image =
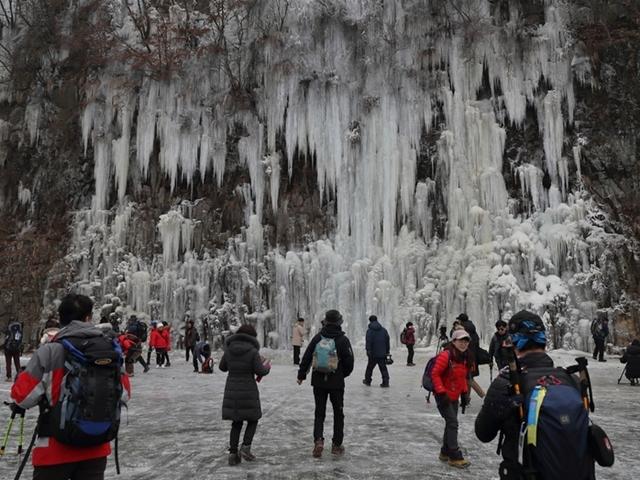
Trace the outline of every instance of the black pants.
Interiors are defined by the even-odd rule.
[[[314,433],[314,441],[324,439],[323,433],[324,429],[324,423],[326,412],[327,397],[330,399],[333,409],[333,436],[332,440],[333,444],[338,446],[342,445],[344,433],[344,414],[343,409],[344,389],[333,389],[331,390],[315,387],[313,389],[315,404]]]
[[[146,362],[149,366],[150,364],[151,358],[151,354],[153,350],[153,347],[149,347],[148,349]]]
[[[195,357],[194,350],[194,346],[187,346],[189,347],[185,347],[186,361],[187,362],[189,362],[190,353],[193,357]]]
[[[594,359],[599,358],[599,360],[603,360],[604,359],[605,347],[605,340],[603,339],[595,338],[594,336],[595,347],[593,353],[593,357]]]
[[[107,462],[107,457],[99,458],[77,462],[48,466],[38,466],[34,467],[33,480],[104,480],[104,474]]]
[[[145,361],[142,355],[139,355],[136,361],[142,365],[145,370],[148,369],[148,363],[146,362]]]
[[[406,345],[408,353],[407,360],[407,364],[413,364],[414,352],[414,345],[412,344],[408,344]]]
[[[243,421],[233,421],[231,430],[230,435],[230,447],[229,449],[230,453],[238,453],[238,447],[241,430],[243,425]],[[257,419],[252,421],[247,421],[247,425],[245,429],[243,440],[243,445],[251,446],[257,427],[258,423]]]
[[[382,379],[383,384],[389,384],[389,375],[386,363],[384,357],[378,358],[368,357],[368,361],[365,372],[365,381],[371,383],[373,370],[376,365],[379,367],[381,373]]]
[[[456,402],[449,402],[443,408],[439,403],[437,407],[441,415],[445,421],[445,427],[443,437],[442,446],[445,451],[450,452],[456,451],[459,447],[458,442],[458,418],[457,418],[459,402],[455,401]]]
[[[12,377],[12,368],[11,363],[12,360],[16,370],[16,377],[20,371],[20,352],[7,352],[5,349],[4,355],[5,353],[6,367],[6,376],[8,379]]]
[[[301,347],[299,346],[295,346],[294,344],[293,349],[293,361],[294,365],[299,365],[300,363],[300,353]]]

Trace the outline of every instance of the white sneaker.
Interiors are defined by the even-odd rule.
[[[156,365],[156,368],[161,368],[161,366],[160,365]]]

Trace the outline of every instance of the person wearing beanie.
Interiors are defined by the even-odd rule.
[[[620,360],[621,363],[626,363],[625,375],[632,385],[639,385],[640,375],[640,340],[634,339],[626,349]]]
[[[365,371],[365,377],[362,382],[367,386],[371,385],[373,369],[377,365],[381,373],[382,381],[380,387],[389,388],[389,375],[386,363],[386,357],[390,352],[390,339],[387,331],[378,321],[375,315],[369,316],[369,324],[366,336],[366,349],[368,361]]]
[[[219,364],[219,369],[224,372],[228,372],[224,392],[222,407],[222,420],[231,420],[230,442],[228,462],[231,466],[238,465],[242,460],[251,461],[257,459],[251,451],[252,441],[257,428],[258,422],[262,415],[259,391],[257,385],[258,379],[268,374],[271,366],[269,361],[260,356],[260,346],[255,328],[249,324],[243,324],[231,335],[226,338],[224,344],[224,352]],[[242,444],[238,449],[243,422],[247,422]]]
[[[451,467],[464,468],[468,466],[470,462],[464,458],[458,443],[458,410],[461,396],[464,402],[469,393],[468,379],[471,366],[471,362],[469,354],[470,336],[463,328],[453,332],[450,343],[437,355],[432,372],[433,388],[438,410],[445,421],[445,426],[442,444],[439,457],[440,461],[446,461]]]
[[[401,335],[401,341],[407,348],[407,366],[415,366],[415,363],[413,363],[414,354],[415,336],[415,329],[412,322],[407,322],[405,327]]]
[[[508,323],[508,330],[513,346],[512,360],[517,362],[521,394],[517,396],[511,382],[510,372],[504,368],[491,384],[475,421],[475,434],[480,441],[487,443],[492,441],[500,433],[502,438],[501,451],[503,460],[499,468],[500,478],[522,478],[523,466],[519,462],[519,443],[521,422],[520,413],[522,407],[526,417],[528,395],[545,379],[552,378],[555,385],[568,385],[580,391],[577,379],[560,368],[555,368],[553,360],[545,352],[547,342],[544,323],[538,314],[523,310],[512,316]],[[593,459],[587,455],[582,461],[572,464],[569,449],[563,453],[563,464],[559,468],[570,466],[572,471],[564,473],[557,478],[570,478],[574,480],[595,480]],[[524,459],[531,459],[531,453],[525,444]],[[545,468],[539,464],[531,465],[527,463],[523,468]],[[539,475],[533,478],[544,478]]]
[[[314,437],[313,457],[318,458],[322,456],[324,445],[324,437],[323,433],[327,399],[331,401],[333,409],[333,433],[331,454],[338,456],[344,454],[343,440],[344,434],[344,415],[343,410],[345,383],[344,379],[352,373],[354,366],[354,357],[350,342],[341,328],[342,316],[338,310],[330,310],[325,313],[322,330],[312,338],[303,355],[297,375],[297,382],[300,386],[306,378],[308,371],[312,368],[311,383],[313,390],[315,404],[313,437]]]

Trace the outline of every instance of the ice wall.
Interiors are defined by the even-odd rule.
[[[225,101],[231,81],[215,56],[193,59],[180,74],[163,81],[144,78],[135,92],[109,71],[90,89],[81,125],[85,150],[92,145],[96,184],[92,210],[77,215],[78,236],[71,253],[82,266],[77,283],[101,282],[102,295],[119,289],[128,292],[131,309],[180,319],[186,310],[203,315],[225,302],[239,305],[239,314],[269,311],[260,322],[273,343],[286,346],[292,321],[300,315],[318,322],[326,308],[342,310],[347,331],[358,338],[365,332],[367,315],[377,314],[395,335],[406,321],[417,323],[426,342],[439,324],[448,323],[460,312],[466,311],[486,338],[496,319],[524,307],[543,313],[565,298],[552,314],[587,318],[593,313],[588,291],[573,286],[572,274],[590,272],[596,247],[587,238],[597,230],[585,220],[585,211],[594,208],[570,174],[564,128],[574,120],[573,43],[566,24],[566,1],[545,1],[543,23],[526,25],[517,2],[509,2],[508,14],[493,11],[492,1],[465,0],[455,9],[448,2],[408,0],[391,2],[335,0],[331,2],[291,2],[277,29],[264,33],[265,22],[247,28],[254,68],[240,72],[258,85],[253,91],[255,106],[230,108]],[[221,252],[192,249],[191,240],[196,219],[177,208],[160,216],[157,228],[163,251],[150,258],[136,258],[123,247],[126,197],[132,177],[145,182],[157,141],[157,162],[172,187],[199,179],[221,186],[228,157],[227,133],[240,125],[244,133],[237,146],[238,160],[247,170],[245,232]],[[280,170],[285,168],[290,179],[293,163],[313,158],[321,197],[337,200],[337,227],[330,239],[311,242],[302,250],[275,249],[263,239],[263,213],[268,204],[276,212],[281,200]],[[516,175],[530,211],[516,212],[505,184],[503,159],[508,128],[522,128],[528,107],[536,110],[543,162],[519,165]],[[281,1],[262,2],[255,18],[269,19]],[[432,165],[429,175],[418,178],[420,154]],[[436,135],[436,148],[427,153],[421,143],[426,134]],[[135,42],[135,31],[123,20],[121,33]],[[436,217],[446,217],[444,236],[437,236]],[[579,148],[570,152],[579,170]],[[277,135],[283,138],[283,152],[278,149]]]

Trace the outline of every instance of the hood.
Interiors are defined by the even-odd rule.
[[[74,320],[60,330],[56,337],[57,340],[70,337],[79,338],[88,338],[96,336],[100,336],[104,334],[103,330],[90,323]]]
[[[325,337],[330,338],[337,338],[344,335],[344,333],[339,325],[335,324],[327,324],[321,329],[320,334]]]
[[[372,330],[381,330],[382,328],[381,324],[376,320],[374,321],[369,322],[369,324],[368,328]]]
[[[474,324],[471,320],[465,320],[467,321],[462,321],[461,324],[464,328],[467,333],[471,334],[476,333],[476,328]]]
[[[225,351],[235,354],[243,354],[252,349],[259,350],[260,346],[258,341],[255,337],[245,334],[241,333],[239,334],[234,334],[228,337],[225,341]]]
[[[626,354],[635,356],[636,355],[640,355],[640,346],[636,345],[629,345],[626,350]]]

